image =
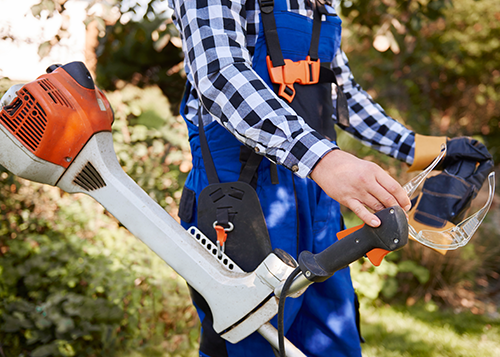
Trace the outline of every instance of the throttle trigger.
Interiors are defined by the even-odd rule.
[[[379,248],[375,248],[366,254],[367,257],[373,265],[378,266],[380,265],[383,259],[390,251],[383,249]]]

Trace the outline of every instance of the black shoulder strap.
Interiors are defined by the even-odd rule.
[[[200,102],[198,113],[198,124],[200,141],[200,145],[204,164],[209,184],[220,183],[217,173],[210,150],[208,144],[205,133],[201,114],[203,107]]]
[[[319,59],[319,45],[321,29],[322,22],[321,17],[320,8],[323,5],[317,4],[314,0],[312,3],[314,13],[313,14],[313,26],[312,31],[311,42],[309,51],[309,55],[311,60],[315,61]]]
[[[273,67],[284,65],[284,60],[279,41],[274,14],[274,0],[259,0],[262,22],[266,40],[267,48]],[[334,72],[328,67],[322,65],[320,69],[320,74],[319,83],[332,83],[336,84],[337,99],[336,108],[337,123],[345,127],[349,127],[349,113],[346,95],[340,88],[337,82]],[[324,3],[331,4],[330,1],[313,1],[314,14],[313,17],[313,25],[311,41],[309,52],[310,60],[317,60],[319,57],[319,44],[322,21],[321,19],[322,15],[329,15]]]
[[[201,104],[198,113],[198,122],[200,141],[200,145],[204,164],[209,184],[215,184],[220,183],[213,159],[210,151],[203,124],[201,113],[203,108]],[[252,151],[248,159],[242,168],[238,181],[242,181],[250,184],[263,158],[264,157]],[[277,175],[272,175],[273,179],[273,183],[276,182]]]
[[[349,127],[350,124],[349,119],[349,111],[348,107],[347,98],[344,92],[343,92],[338,84],[335,73],[331,68],[327,67],[322,64],[320,68],[320,72],[319,83],[334,83],[336,86],[336,92],[337,96],[336,105],[336,115],[338,123],[339,124],[345,127]]]
[[[260,164],[264,156],[260,155],[259,155],[252,151],[249,156],[248,159],[242,169],[239,177],[238,181],[242,181],[247,183],[250,184],[254,176],[257,171]]]
[[[349,114],[347,100],[344,92],[340,89],[334,73],[330,68],[322,65],[320,69],[320,77],[319,82],[335,83],[336,87],[337,98],[336,107],[336,115],[338,123],[345,127],[349,127]],[[313,22],[313,26],[311,42],[309,53],[311,60],[317,60],[319,57],[319,44],[322,20],[321,19],[322,15],[329,15],[325,7],[325,4],[320,1],[314,1],[313,4],[314,11]]]
[[[273,67],[283,66],[285,64],[280,44],[275,20],[274,13],[274,0],[259,0],[259,2],[261,13],[262,25],[264,30],[267,48]]]

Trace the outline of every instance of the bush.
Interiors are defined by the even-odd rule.
[[[197,356],[198,323],[195,310],[191,305],[185,282],[142,243],[132,236],[96,202],[83,194],[69,195],[56,188],[25,181],[1,170],[0,175],[0,335],[0,355],[13,356]],[[183,138],[181,123],[164,110],[166,101],[156,89],[141,90],[129,86],[121,93],[110,93],[117,114],[113,134],[121,166],[162,205],[175,213],[177,197],[185,175],[177,167],[186,161],[185,150],[180,144]]]
[[[124,312],[116,302],[110,301],[108,293],[116,284],[115,279],[124,283],[123,275],[129,275],[123,270],[110,271],[111,260],[99,254],[95,255],[85,252],[85,241],[75,236],[68,236],[58,232],[50,231],[42,235],[25,233],[7,242],[4,246],[7,250],[2,263],[2,310],[0,331],[4,334],[2,345],[9,356],[17,356],[29,349],[32,357],[57,356],[74,356],[76,352],[86,355],[108,354],[117,347],[119,337],[123,337],[118,328],[124,316]]]
[[[113,125],[113,138],[115,150],[121,165],[125,172],[129,175],[157,202],[175,216],[183,185],[191,166],[191,158],[187,136],[187,129],[182,119],[171,114],[168,101],[157,86],[141,89],[128,84],[120,90],[108,94],[108,98],[115,112],[115,121]]]

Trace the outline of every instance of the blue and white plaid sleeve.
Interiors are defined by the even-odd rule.
[[[292,170],[300,177],[306,177],[322,157],[337,146],[322,137],[305,123],[283,100],[278,97],[252,69],[251,56],[246,45],[246,31],[245,0],[222,1],[202,0],[191,1],[169,0],[170,5],[174,10],[174,21],[180,30],[185,57],[185,68],[188,79],[195,89],[205,108],[216,120],[230,131],[237,139],[264,155],[271,160]],[[197,110],[197,98],[193,95],[185,113],[188,119],[194,118]],[[203,117],[204,124],[214,119]]]
[[[387,115],[380,105],[374,102],[371,96],[363,90],[360,86],[354,79],[349,66],[347,57],[343,51],[339,50],[332,63],[332,68],[336,76],[339,85],[346,95],[348,102],[350,118],[350,126],[343,129],[365,144],[379,151],[409,164],[413,164],[415,140],[414,139],[414,132],[408,129],[400,123]],[[335,91],[333,91],[334,99],[335,104]]]

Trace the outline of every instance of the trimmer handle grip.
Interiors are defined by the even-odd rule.
[[[352,232],[330,246],[320,253],[316,254],[306,251],[302,252],[299,257],[299,265],[303,273],[308,280],[316,282],[321,282],[332,276],[335,272],[364,256],[371,251],[375,249],[379,250],[392,251],[398,250],[407,244],[408,238],[408,223],[406,215],[402,208],[398,206],[394,206],[383,210],[376,213],[382,223],[379,227],[375,228],[364,225],[346,231]]]

